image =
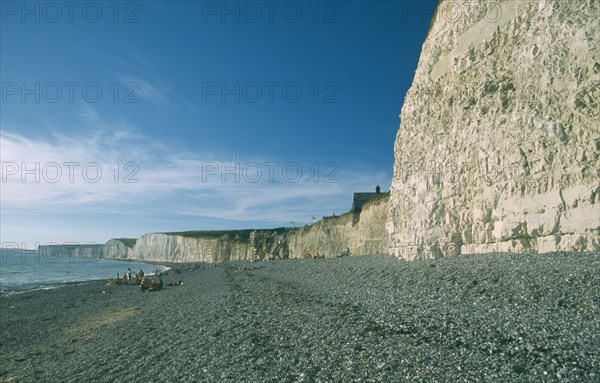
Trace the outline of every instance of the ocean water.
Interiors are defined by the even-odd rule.
[[[112,260],[69,257],[64,256],[56,257],[40,256],[33,250],[0,249],[0,292],[19,291],[34,289],[51,288],[59,287],[63,284],[116,277],[118,272],[121,276],[130,268],[135,272],[143,270],[145,274],[151,274],[156,270],[165,271],[167,267],[159,265],[125,261],[116,261]]]

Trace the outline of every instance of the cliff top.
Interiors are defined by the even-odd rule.
[[[129,248],[133,248],[135,246],[137,239],[135,238],[116,238],[116,240],[122,243],[127,247]]]
[[[264,233],[281,234],[286,231],[292,230],[291,228],[279,227],[281,228],[269,229],[253,229],[231,230],[208,230],[194,231],[172,232],[167,232],[163,234],[180,236],[194,238],[213,238],[232,237],[242,239],[249,240],[252,233]]]

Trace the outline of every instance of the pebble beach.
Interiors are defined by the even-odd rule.
[[[316,259],[225,263],[219,265],[184,267],[179,274],[172,271],[163,277],[166,284],[177,278],[184,282],[180,287],[165,286],[160,292],[141,292],[138,286],[108,285],[105,281],[71,284],[55,289],[0,294],[0,382],[140,382],[144,381],[187,382],[520,382],[600,382],[600,256],[596,254],[496,254],[407,262],[388,256],[370,256]]]

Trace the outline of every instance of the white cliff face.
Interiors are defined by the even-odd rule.
[[[126,259],[128,255],[132,248],[126,245],[122,240],[116,239],[111,239],[105,243],[105,258],[120,259]],[[130,242],[134,242],[133,240],[129,240]]]
[[[245,231],[200,232],[178,233],[153,233],[144,235],[136,240],[130,239],[112,239],[102,245],[57,245],[39,246],[38,251],[41,256],[125,259],[143,261],[180,263],[185,262],[196,262],[217,263],[234,260],[249,260],[299,258],[319,256],[335,257],[349,250],[350,255],[366,255],[387,253],[389,248],[389,237],[384,227],[389,215],[388,194],[383,195],[365,204],[361,212],[350,212],[338,217],[328,217],[310,226],[299,228]]]
[[[234,259],[248,259],[248,255],[250,247],[250,243],[246,241],[227,238],[197,238],[171,234],[150,233],[143,236],[138,239],[133,251],[130,252],[129,258],[142,261],[183,262],[206,262],[211,263]]]
[[[209,260],[202,258],[206,255],[199,249],[195,240],[191,238],[186,238],[172,235],[156,233],[152,233],[144,235],[138,239],[133,250],[128,256],[130,259],[156,261],[181,262],[189,261],[188,257],[181,253],[198,256],[200,262]]]
[[[385,223],[388,219],[389,208],[387,195],[382,195],[380,199],[368,202],[363,208],[361,212],[350,212],[338,217],[329,217],[317,222],[309,227],[301,228],[291,234],[289,240],[289,247],[293,258],[303,258],[317,256],[324,256],[331,257],[339,255],[349,250],[350,255],[368,255],[389,253],[389,238],[385,229]]]
[[[106,249],[104,245],[100,244],[89,244],[85,245],[75,244],[72,245],[68,244],[57,245],[42,245],[38,246],[38,253],[41,257],[69,259],[70,258],[79,258],[100,259],[105,257]]]
[[[496,0],[472,2],[443,1],[439,7],[423,49],[413,84],[407,95],[401,114],[401,124],[395,143],[395,163],[390,202],[390,216],[387,226],[391,243],[391,253],[403,259],[430,258],[449,255],[503,251],[600,251],[600,17],[600,4],[596,1],[533,1]]]
[[[257,230],[246,236],[239,236],[234,232],[224,232],[217,236],[202,234],[193,234],[189,235],[152,233],[139,237],[133,249],[128,253],[127,258],[142,261],[171,262],[200,262],[217,263],[232,260],[249,260],[295,258],[304,258],[318,256],[336,257],[349,249],[351,255],[383,254],[388,252],[389,238],[385,229],[385,223],[388,218],[389,209],[387,195],[366,204],[360,213],[348,213],[338,217],[325,218],[310,226],[295,229]]]
[[[120,239],[112,239],[104,244],[67,244],[45,245],[40,245],[37,250],[39,255],[43,257],[80,258],[100,259],[104,258],[119,259],[125,259],[131,249]]]

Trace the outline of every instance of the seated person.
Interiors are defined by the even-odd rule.
[[[151,286],[151,283],[149,279],[145,275],[142,279],[140,284],[140,288],[144,291],[148,290]]]

